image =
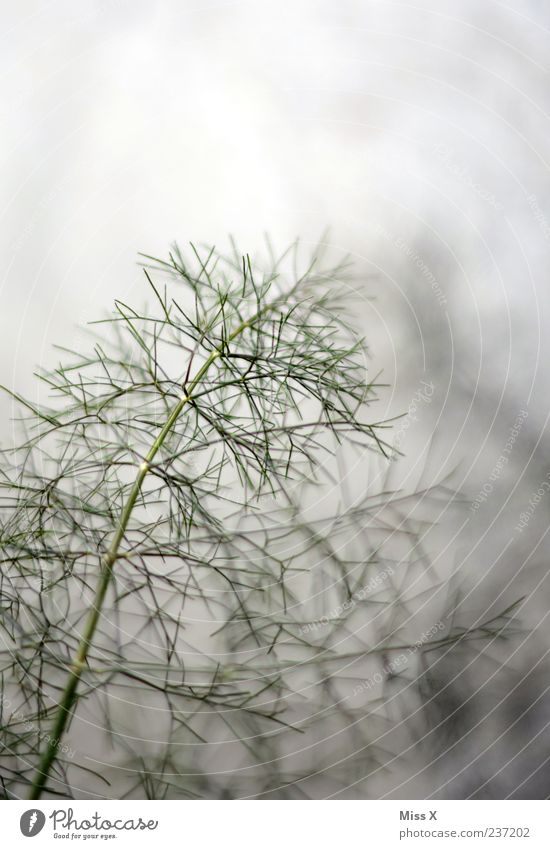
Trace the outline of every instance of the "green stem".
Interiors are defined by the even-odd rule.
[[[175,406],[140,466],[138,473],[121,514],[119,524],[107,552],[102,559],[100,577],[93,605],[88,615],[74,661],[71,665],[68,679],[59,704],[54,725],[49,740],[38,765],[28,798],[32,800],[39,799],[43,792],[51,769],[57,757],[57,752],[71,712],[77,698],[77,690],[92,642],[112,575],[113,567],[119,555],[119,550],[135,505],[141,491],[143,482],[156,455],[162,446],[184,408],[191,399],[194,391],[216,359],[220,357],[226,347],[225,343],[211,352],[193,380],[186,389],[185,394]],[[231,341],[257,320],[259,313],[252,319],[244,322],[228,337],[227,342]]]

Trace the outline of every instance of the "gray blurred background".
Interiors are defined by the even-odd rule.
[[[376,780],[376,795],[547,796],[550,791],[550,699],[547,695],[546,656],[550,648],[548,557],[549,394],[550,124],[550,7],[538,0],[387,2],[360,0],[292,2],[116,2],[56,2],[4,4],[1,60],[2,166],[0,383],[36,398],[33,368],[56,365],[53,343],[71,347],[79,337],[77,326],[104,313],[116,296],[139,302],[145,295],[136,252],[164,255],[172,240],[215,243],[222,250],[232,233],[243,251],[256,252],[267,231],[278,248],[300,235],[306,246],[323,237],[336,257],[350,252],[365,291],[365,306],[358,320],[372,348],[372,366],[388,384],[375,418],[406,414],[394,438],[405,459],[391,465],[392,482],[408,492],[450,478],[463,503],[450,519],[447,500],[430,517],[439,524],[429,554],[438,578],[455,587],[463,621],[480,621],[521,598],[519,639],[488,650],[475,664],[464,663],[457,649],[423,678],[420,699],[428,705],[412,718],[424,745]],[[9,403],[2,400],[1,436],[9,440]]]

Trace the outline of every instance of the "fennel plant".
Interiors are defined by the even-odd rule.
[[[364,707],[351,704],[341,685],[359,674],[353,664],[371,655],[391,653],[396,618],[385,618],[388,601],[395,593],[394,570],[383,557],[383,538],[393,531],[376,522],[383,497],[367,490],[361,500],[342,506],[338,492],[338,456],[364,470],[367,454],[387,455],[383,424],[367,416],[378,387],[368,370],[368,349],[348,318],[353,302],[345,265],[323,269],[316,260],[299,273],[295,251],[273,259],[265,272],[236,251],[227,257],[191,246],[187,256],[175,246],[166,261],[144,256],[144,283],[149,293],[147,309],[116,301],[113,314],[95,327],[87,353],[63,350],[63,363],[38,375],[51,400],[45,406],[13,394],[23,418],[21,443],[1,452],[1,583],[2,783],[7,796],[98,794],[97,782],[108,781],[106,767],[66,750],[68,727],[81,716],[80,737],[101,733],[127,754],[120,768],[133,779],[120,794],[157,798],[228,794],[227,788],[214,787],[198,756],[210,745],[232,748],[214,764],[220,773],[237,763],[257,784],[257,793],[282,795],[327,765],[309,759],[313,744],[305,744],[299,767],[286,770],[276,745],[281,732],[298,739],[315,721],[335,722],[336,750],[342,727],[354,729],[349,756],[370,751]],[[141,707],[161,729],[161,742],[151,748],[125,725],[125,714]],[[458,628],[428,641],[441,648],[466,633]],[[252,794],[249,786],[235,788],[234,795]],[[350,554],[349,543],[360,539],[360,550]],[[378,622],[373,636],[364,623]]]

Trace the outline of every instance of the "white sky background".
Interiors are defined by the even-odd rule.
[[[266,230],[280,247],[296,236],[315,241],[328,225],[335,252],[352,251],[363,270],[380,274],[364,290],[378,299],[363,315],[365,333],[373,342],[374,364],[398,390],[382,412],[405,412],[421,378],[437,381],[437,401],[429,412],[449,411],[448,445],[453,462],[462,457],[465,427],[480,447],[503,393],[510,396],[510,425],[537,379],[539,396],[546,391],[538,357],[538,335],[547,311],[550,206],[548,202],[550,15],[542,2],[421,2],[235,2],[20,2],[4,8],[1,59],[2,129],[0,178],[2,187],[0,380],[31,393],[34,364],[54,365],[51,343],[72,344],[77,324],[101,315],[117,296],[139,302],[145,291],[135,261],[138,250],[162,255],[173,240],[224,243],[231,231],[244,251],[254,252]],[[495,402],[480,424],[463,401],[464,387],[477,401],[489,387]],[[447,317],[415,263],[415,256],[433,272],[447,300]],[[433,424],[415,430],[424,451]],[[545,408],[532,403],[533,420],[546,418]],[[405,448],[414,450],[412,427]]]

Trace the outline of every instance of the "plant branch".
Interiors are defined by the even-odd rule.
[[[86,622],[75,659],[71,666],[67,682],[59,704],[51,735],[38,767],[30,790],[29,799],[34,800],[41,798],[52,767],[57,757],[59,742],[63,735],[73,707],[77,698],[78,685],[83,671],[96,629],[122,541],[145,478],[154,459],[183,410],[193,397],[194,391],[215,361],[224,351],[227,343],[223,343],[210,354],[165,423],[140,467],[127,501],[121,514],[119,524],[108,551],[102,559],[100,577],[94,601]],[[228,341],[233,341],[256,320],[257,316],[242,323],[230,334]]]

